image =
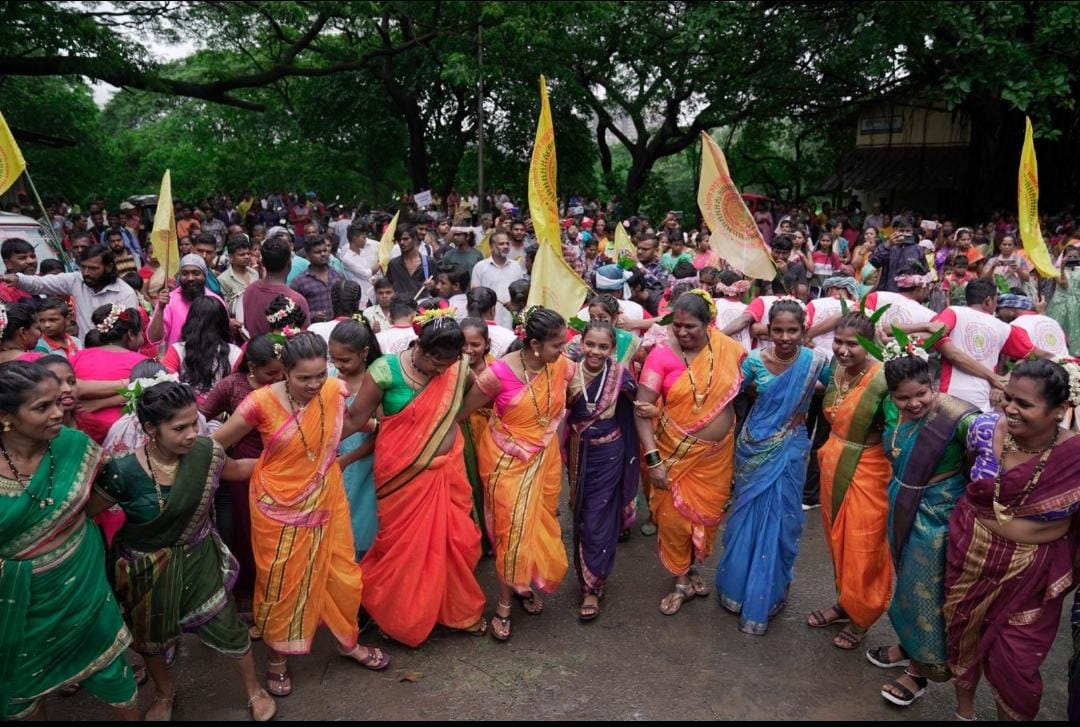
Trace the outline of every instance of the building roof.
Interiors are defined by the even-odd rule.
[[[870,147],[856,148],[843,159],[838,169],[823,185],[823,191],[843,191],[856,189],[893,190],[957,189],[963,185],[966,177],[968,154],[967,147],[944,146],[893,147]]]

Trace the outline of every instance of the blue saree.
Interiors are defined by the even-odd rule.
[[[373,543],[378,529],[378,521],[373,467],[374,461],[372,454],[351,463],[342,473],[349,508],[356,558],[358,562]],[[364,433],[355,433],[340,442],[338,451],[339,457],[361,448],[371,435]],[[356,396],[352,394],[346,404],[351,405]]]
[[[747,381],[757,380],[757,398],[737,441],[736,447],[732,510],[723,536],[724,552],[717,571],[716,583],[722,606],[740,615],[740,631],[756,635],[764,635],[770,617],[783,609],[793,572],[804,521],[802,494],[811,445],[803,422],[817,383],[826,369],[827,359],[804,346],[795,362],[781,374],[769,380],[757,350],[743,363]]]

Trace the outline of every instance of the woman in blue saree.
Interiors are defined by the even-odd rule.
[[[636,516],[635,501],[640,473],[638,459],[638,436],[635,428],[633,399],[637,387],[628,370],[612,358],[616,345],[615,330],[608,321],[591,320],[581,337],[581,357],[577,376],[570,382],[570,399],[567,434],[568,469],[574,518],[573,557],[583,596],[579,616],[584,622],[597,617],[604,585],[613,568],[616,546],[620,536],[634,521]]]
[[[806,312],[794,299],[780,299],[773,304],[769,314],[769,332],[772,348],[754,350],[743,362],[744,386],[754,384],[758,396],[736,443],[733,505],[723,537],[724,550],[715,581],[724,608],[740,615],[740,631],[763,636],[770,618],[784,608],[804,523],[802,496],[810,444],[804,422],[816,385],[828,383],[828,359],[813,349],[802,346]]]

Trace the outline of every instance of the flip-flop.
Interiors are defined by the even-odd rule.
[[[533,591],[530,590],[526,593],[514,593],[514,597],[519,601],[523,609],[527,614],[535,616],[542,613],[544,606],[543,601],[539,599]]]
[[[291,677],[287,668],[287,662],[278,663],[268,662],[268,668],[266,674],[267,690],[272,696],[282,698],[289,696],[292,692],[293,687]],[[270,671],[269,667],[279,667],[286,666],[285,671],[279,673]]]
[[[599,614],[599,597],[596,604],[590,604],[582,603],[579,609],[579,620],[583,622],[594,620]]]
[[[690,600],[693,600],[697,595],[690,584],[675,584],[675,590],[661,601],[660,610],[664,615],[672,616],[679,612],[684,604]],[[666,611],[663,603],[670,599],[675,599],[668,602],[671,604]]]
[[[505,642],[509,640],[511,633],[510,629],[511,623],[510,616],[501,616],[497,612],[491,616],[490,625],[490,632],[493,638],[500,642]],[[496,621],[502,627],[502,633],[500,633],[500,629],[496,627]]]
[[[342,652],[339,650],[340,655],[351,659],[368,669],[375,671],[381,671],[388,667],[390,663],[390,656],[377,647],[365,647],[367,650],[367,656],[361,657],[356,654],[361,645],[357,645],[351,652]]]
[[[868,629],[860,629],[859,627],[852,625],[840,631],[833,639],[833,645],[838,648],[844,650],[853,650],[860,646],[868,632]]]

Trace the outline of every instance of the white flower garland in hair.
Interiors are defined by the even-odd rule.
[[[291,298],[287,298],[287,302],[284,308],[281,310],[266,316],[268,322],[272,325],[274,325],[284,320],[294,312],[296,308],[296,304]]]
[[[911,345],[905,349],[895,339],[890,341],[882,347],[882,361],[884,363],[901,358],[905,356],[913,356],[927,362],[929,358],[928,352],[918,345]]]
[[[1072,357],[1057,357],[1052,361],[1061,366],[1066,372],[1068,376],[1069,386],[1069,404],[1072,406],[1080,406],[1080,359]]]
[[[96,325],[96,330],[102,334],[106,334],[110,332],[126,308],[117,303],[113,303],[109,313],[103,321]]]
[[[179,382],[179,377],[175,374],[171,374],[161,370],[152,378],[141,377],[129,382],[127,386],[120,389],[118,393],[126,398],[127,402],[123,408],[123,414],[134,412],[138,402],[147,389],[165,382]]]

